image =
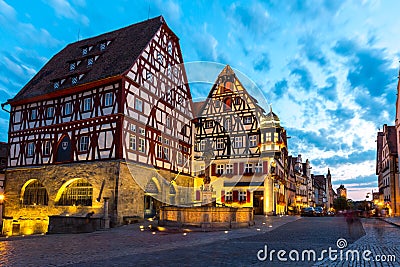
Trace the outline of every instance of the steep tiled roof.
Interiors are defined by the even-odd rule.
[[[387,140],[389,148],[389,153],[392,154],[397,154],[397,139],[395,126],[387,126]]]
[[[206,101],[202,101],[198,102],[193,102],[193,113],[194,117],[198,117],[200,115],[202,107],[204,106],[205,102]]]
[[[164,22],[163,18],[159,16],[124,28],[79,41],[68,45],[49,60],[45,66],[26,84],[14,98],[8,101],[16,101],[47,94],[59,90],[122,74],[130,68]],[[72,85],[71,80],[71,76],[78,76],[83,74],[83,76],[76,84]],[[100,56],[90,67],[87,63],[88,57]],[[70,62],[82,61],[72,72],[70,69]],[[54,81],[66,79],[58,88],[54,88]],[[90,46],[94,47],[83,56],[82,49]],[[99,49],[103,42],[109,43],[104,50]]]

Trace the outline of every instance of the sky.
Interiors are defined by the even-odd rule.
[[[251,79],[279,117],[290,138],[288,144],[289,153],[295,156],[301,154],[304,161],[310,160],[313,174],[326,174],[330,168],[334,190],[343,183],[348,191],[348,197],[354,200],[363,200],[368,192],[377,191],[377,178],[375,170],[377,132],[383,128],[383,124],[394,125],[397,80],[399,68],[400,42],[398,11],[400,4],[394,0],[346,0],[340,1],[326,0],[214,1],[185,1],[169,0],[139,1],[117,0],[112,1],[64,0],[33,1],[28,5],[25,1],[0,1],[0,102],[4,103],[15,95],[40,69],[49,59],[69,43],[121,28],[162,14],[168,25],[180,39],[180,44],[185,62],[208,61],[230,66]],[[7,141],[8,113],[0,110],[0,141]],[[200,99],[208,94],[211,86],[195,86],[191,88],[194,99]]]

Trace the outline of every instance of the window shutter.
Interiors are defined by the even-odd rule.
[[[250,198],[251,194],[249,190],[247,190],[246,202],[249,203],[250,202]]]
[[[214,176],[216,175],[216,164],[211,164],[211,175]]]
[[[196,190],[196,201],[200,201],[200,190]]]
[[[240,175],[244,173],[244,163],[239,163],[239,173]]]
[[[233,192],[233,202],[238,202],[238,192],[239,191],[235,190]]]
[[[264,161],[263,164],[263,173],[266,174],[268,173],[268,161]]]
[[[225,201],[225,192],[223,189],[221,192],[221,203],[224,203]]]
[[[238,163],[234,163],[233,165],[234,171],[233,169],[233,174],[236,175],[238,174]]]

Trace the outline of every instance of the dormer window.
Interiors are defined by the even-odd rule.
[[[73,85],[77,84],[78,80],[78,78],[79,77],[75,76],[71,78],[73,79],[71,81]]]
[[[82,48],[82,56],[83,56],[87,55],[88,51],[88,47],[84,47],[86,48]]]
[[[170,42],[172,41],[168,42],[168,52],[171,56],[172,54],[172,42]]]
[[[94,62],[94,58],[93,57],[90,57],[89,59],[88,57],[87,66],[92,66]]]
[[[160,64],[163,64],[163,55],[160,53],[158,53],[157,59]]]
[[[74,62],[70,63],[69,68],[70,72],[71,71],[75,70],[76,66],[76,64],[77,63]]]
[[[59,81],[55,81],[53,85],[54,89],[58,89],[60,85],[60,82]]]
[[[100,45],[100,51],[104,51],[106,48],[106,44],[107,46],[106,42],[102,42]]]

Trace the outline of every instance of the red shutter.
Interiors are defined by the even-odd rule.
[[[225,192],[223,189],[221,192],[221,203],[224,203],[225,201]]]
[[[200,201],[200,190],[196,190],[196,201]]]
[[[216,175],[216,164],[211,164],[211,175],[214,176]]]
[[[233,169],[233,174],[236,175],[238,174],[238,163],[234,163],[233,165],[234,171]]]
[[[239,174],[243,174],[244,172],[244,163],[239,163]]]
[[[238,192],[239,191],[235,190],[233,192],[233,202],[238,202]]]
[[[249,203],[250,202],[250,198],[251,194],[249,190],[247,190],[246,202]]]
[[[266,174],[268,173],[268,161],[264,161],[263,164],[263,173]]]

